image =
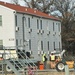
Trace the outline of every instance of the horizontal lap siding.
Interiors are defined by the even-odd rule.
[[[14,21],[14,17],[13,10],[11,10],[5,7],[1,6],[0,7],[0,15],[2,15],[2,26],[0,26],[0,39],[4,40],[3,41],[3,46],[15,46],[15,30],[14,23],[15,25]]]

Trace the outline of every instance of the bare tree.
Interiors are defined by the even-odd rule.
[[[11,0],[11,3],[16,4],[18,4],[18,0]]]
[[[48,12],[50,5],[52,5],[54,1],[55,0],[33,0],[27,1],[29,0],[23,0],[26,4],[27,2],[27,6],[30,8],[36,8],[36,9],[46,13]],[[11,3],[18,4],[18,0],[10,0],[13,2]]]
[[[72,14],[72,11],[73,11],[74,7],[73,8],[70,8],[70,3],[71,3],[71,0],[59,0],[59,1],[58,0],[55,0],[54,4],[57,10],[59,10],[62,13],[62,17],[60,17],[62,23],[62,43],[63,43],[63,48],[69,49],[69,50],[71,49],[70,47],[73,46],[73,43],[75,45],[74,43],[75,43],[75,39],[74,38],[75,37],[75,20],[74,20],[74,15]],[[72,48],[72,49],[74,49]]]

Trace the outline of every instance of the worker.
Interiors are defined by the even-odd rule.
[[[53,52],[52,54],[51,52],[50,59],[50,64],[51,68],[55,68],[55,63],[56,57]]]
[[[46,69],[47,62],[47,58],[45,52],[42,56],[42,58],[44,65],[44,69]]]

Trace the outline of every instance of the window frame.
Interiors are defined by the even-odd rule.
[[[3,49],[3,40],[0,40],[0,49]]]
[[[53,32],[55,30],[54,21],[53,23]]]
[[[59,41],[59,51],[61,47],[61,43]]]
[[[31,50],[31,39],[29,39],[29,50]]]
[[[53,43],[54,48],[55,50],[55,40]]]
[[[0,15],[0,26],[2,26],[2,15]]]
[[[17,27],[17,15],[15,15],[15,23]]]
[[[18,43],[18,39],[16,39],[16,46],[18,46],[19,42]]]
[[[60,23],[58,23],[58,30],[60,33]]]
[[[30,18],[28,18],[28,27],[30,28],[31,27],[30,24]]]
[[[39,29],[39,20],[37,18],[37,29]]]
[[[42,20],[40,20],[40,29],[42,29]]]
[[[43,41],[41,41],[41,50],[43,50]]]
[[[47,43],[48,47],[48,52],[49,50],[49,43],[50,45],[49,40]]]

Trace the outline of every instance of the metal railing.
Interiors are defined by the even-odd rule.
[[[16,48],[12,50],[12,48],[11,47],[4,47],[3,49],[5,50],[3,51],[2,56],[3,56],[3,58],[5,61],[9,61],[10,63],[13,64],[13,66],[15,66],[15,68],[18,68],[18,70],[20,70],[23,69],[23,71],[25,71],[26,72],[26,70],[28,70],[29,65],[31,68],[34,68],[35,67],[36,69],[35,70],[33,69],[33,71],[37,72],[37,67],[34,62],[26,55],[26,53],[23,52],[21,49],[19,49],[20,51],[19,53],[18,50],[15,50],[15,49],[18,49],[17,47],[13,47],[13,48]],[[18,58],[19,55],[21,56],[21,58]],[[7,65],[10,67],[10,65],[7,63]],[[13,50],[14,52],[12,52]],[[31,64],[31,63],[33,63]],[[32,64],[33,64],[33,65]],[[37,73],[36,74],[37,74]]]

